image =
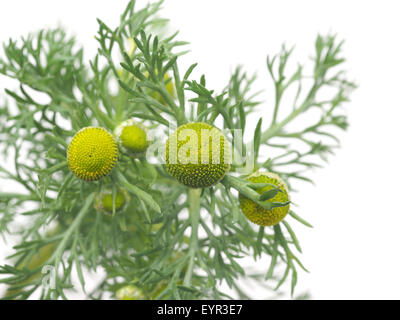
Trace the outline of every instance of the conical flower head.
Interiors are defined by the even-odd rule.
[[[117,144],[113,136],[106,130],[100,127],[86,127],[77,132],[71,141],[68,148],[67,155],[68,164],[71,171],[79,178],[85,181],[95,181],[99,180],[110,173],[117,161],[118,157],[118,149]]]
[[[106,214],[113,214],[113,193],[111,189],[108,189],[101,192],[96,196],[95,207],[97,210]],[[130,199],[129,195],[126,190],[122,189],[118,189],[115,194],[115,211],[118,212],[125,208]]]
[[[194,122],[180,126],[168,139],[166,145],[166,167],[168,172],[181,183],[192,188],[206,188],[214,185],[222,179],[229,170],[230,166],[231,154],[230,146],[229,142],[220,130],[206,123],[198,122]]]
[[[240,194],[239,197],[240,207],[242,211],[249,220],[254,223],[261,226],[272,226],[284,219],[289,210],[289,205],[278,207],[268,210],[260,206],[260,205]],[[256,172],[247,178],[247,180],[253,183],[265,183],[272,184],[255,190],[260,194],[264,194],[263,193],[274,188],[274,186],[278,187],[280,191],[268,201],[274,202],[287,203],[289,199],[288,189],[284,181],[276,174],[269,172],[259,173],[261,172]]]
[[[114,131],[114,135],[115,135],[120,146],[122,151],[126,152],[133,156],[140,156],[144,154],[149,146],[150,142],[147,137],[146,128],[141,124],[132,119],[128,119],[119,124]]]

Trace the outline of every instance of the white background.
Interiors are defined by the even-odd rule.
[[[298,291],[309,290],[314,299],[399,299],[400,269],[399,247],[400,243],[400,211],[398,207],[399,187],[399,124],[400,114],[399,95],[400,55],[399,34],[400,26],[398,1],[311,1],[201,0],[165,0],[163,16],[171,19],[171,28],[181,30],[180,38],[191,42],[191,52],[182,63],[200,62],[198,67],[207,77],[210,86],[221,90],[235,65],[242,64],[249,72],[257,71],[259,77],[257,88],[266,88],[265,99],[271,103],[273,92],[265,67],[265,55],[276,53],[282,42],[296,45],[293,60],[303,62],[313,51],[313,43],[318,32],[324,34],[330,31],[345,39],[344,53],[350,78],[356,80],[359,86],[352,96],[352,102],[347,105],[350,127],[347,133],[341,136],[342,145],[326,166],[310,173],[317,186],[301,185],[295,199],[299,206],[297,211],[314,225],[314,229],[296,228],[304,253],[301,258],[310,270],[310,274],[300,274]],[[95,34],[97,30],[96,16],[102,18],[107,23],[115,27],[126,1],[87,1],[14,0],[0,2],[0,42],[45,27],[53,27],[60,23],[68,28],[86,48],[86,58],[90,58],[96,51]],[[271,116],[271,105],[267,104],[259,110],[266,119]],[[5,249],[0,247],[0,262],[4,261]],[[0,88],[7,86],[4,77],[0,77]]]

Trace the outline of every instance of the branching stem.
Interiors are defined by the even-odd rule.
[[[93,193],[87,197],[85,204],[80,211],[77,216],[67,230],[61,242],[58,246],[49,261],[50,265],[53,261],[55,264],[56,269],[57,269],[62,257],[63,252],[64,253],[65,249],[73,234],[79,227],[83,219],[90,210],[89,209],[91,206],[93,202],[94,197],[95,193]]]
[[[318,90],[319,86],[318,84],[314,84],[309,93],[307,97],[304,101],[301,106],[296,109],[282,121],[271,126],[261,135],[261,143],[265,143],[272,137],[276,136],[280,131],[283,128],[289,123],[302,113],[308,109],[312,104],[317,90]]]
[[[195,258],[198,248],[198,229],[200,217],[200,203],[201,199],[200,197],[201,193],[201,189],[189,189],[188,193],[189,213],[191,224],[191,237],[189,253],[189,265],[186,273],[184,279],[184,286],[190,286],[192,278],[194,266],[194,262]]]

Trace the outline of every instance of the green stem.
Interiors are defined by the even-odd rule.
[[[270,138],[274,136],[283,128],[290,122],[310,107],[312,103],[316,93],[320,85],[316,84],[313,84],[315,85],[311,88],[309,93],[307,97],[301,105],[301,106],[296,109],[288,116],[285,119],[278,123],[276,123],[271,126],[261,135],[261,143],[263,143],[267,142]]]
[[[184,111],[185,110],[179,109],[176,114],[176,117],[178,126],[182,125],[187,123],[188,121],[185,116]]]
[[[271,126],[275,125],[276,123],[278,112],[280,106],[280,102],[281,100],[282,94],[281,90],[280,85],[276,84],[275,87],[275,103],[273,117],[272,121]]]
[[[58,171],[67,167],[68,165],[67,159],[57,164],[50,168],[43,170],[44,173],[49,175],[54,173]]]
[[[72,223],[67,230],[61,242],[58,246],[57,248],[50,259],[48,264],[51,264],[54,260],[56,270],[57,270],[63,254],[68,243],[69,242],[72,235],[79,227],[82,221],[86,215],[90,210],[89,210],[93,202],[95,193],[93,193],[87,197],[85,204],[80,211]]]
[[[201,193],[201,189],[189,189],[188,193],[189,213],[191,224],[191,236],[189,254],[189,265],[186,273],[184,279],[184,286],[190,286],[191,284],[194,266],[195,255],[196,255],[198,248],[198,229],[200,217],[200,205],[201,199],[200,197]]]
[[[270,210],[276,207],[286,206],[290,202],[283,203],[267,201],[260,201],[260,196],[261,196],[258,192],[254,190],[249,187],[249,181],[244,181],[238,178],[228,175],[227,175],[220,181],[225,187],[229,188],[231,187],[237,190],[241,194],[250,199],[259,205],[266,210]]]

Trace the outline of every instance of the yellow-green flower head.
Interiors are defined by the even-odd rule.
[[[113,211],[113,199],[112,190],[107,189],[107,190],[101,192],[97,195],[95,203],[95,207],[97,210],[106,214],[111,214]],[[118,189],[115,195],[115,211],[117,212],[123,210],[130,199],[129,194],[123,189]]]
[[[119,143],[122,150],[133,155],[140,155],[144,153],[147,149],[149,145],[149,141],[147,139],[147,134],[144,126],[131,119],[125,121],[118,125],[114,131],[114,133]]]
[[[284,219],[289,210],[289,205],[282,207],[277,207],[270,210],[267,210],[263,208],[258,204],[240,194],[239,197],[240,207],[242,211],[249,220],[254,223],[261,226],[272,226]],[[275,202],[279,202],[284,203],[289,201],[289,196],[288,189],[284,181],[276,174],[269,172],[262,173],[256,172],[247,178],[248,181],[255,183],[267,183],[272,184],[279,188],[282,192],[278,192],[272,199],[268,201]],[[259,194],[263,193],[274,188],[273,186],[266,186],[257,190],[256,190]]]
[[[220,130],[206,123],[198,122],[194,122],[180,126],[168,139],[166,143],[166,155],[165,153],[167,171],[176,179],[181,183],[192,188],[206,188],[214,185],[222,179],[229,170],[231,158],[231,151],[229,142]]]
[[[145,297],[141,290],[135,286],[131,285],[127,285],[127,286],[120,288],[116,293],[116,298],[119,300],[141,300],[145,299]]]
[[[67,156],[68,164],[71,171],[79,178],[86,181],[96,181],[109,174],[117,162],[118,156],[118,149],[117,144],[113,136],[106,130],[100,127],[86,127],[77,132],[71,141],[68,147]]]

